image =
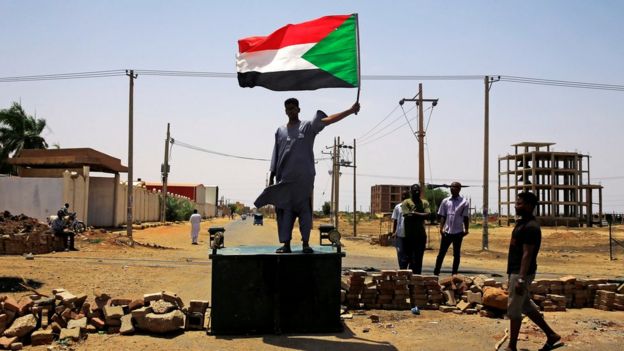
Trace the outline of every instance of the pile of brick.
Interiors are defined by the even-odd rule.
[[[478,313],[482,316],[491,317],[502,317],[506,311],[508,297],[506,284],[483,275],[472,277],[458,275],[439,279],[435,276],[419,275],[412,274],[409,270],[386,270],[368,274],[362,270],[349,270],[343,284],[343,296],[347,296],[342,301],[350,308],[392,309],[405,310],[415,306],[420,309],[439,310],[445,312],[473,314]],[[583,280],[570,276],[557,279],[542,279],[534,281],[529,288],[531,296],[538,306],[545,312],[565,311],[569,308],[593,307],[605,310],[624,310],[624,284],[620,285],[608,283],[606,279],[589,279]]]
[[[40,223],[37,219],[29,217],[25,215],[12,215],[9,211],[4,211],[0,216],[0,254],[15,255],[20,255],[25,253],[42,254],[54,251],[63,251],[63,243],[61,239],[53,235],[48,225],[44,223]]]
[[[81,294],[75,295],[63,289],[54,289],[52,296],[37,295],[25,296],[18,301],[9,296],[0,296],[0,348],[13,350],[20,349],[26,342],[34,346],[51,344],[56,340],[66,343],[79,341],[87,337],[89,333],[104,332],[111,334],[132,335],[137,329],[147,333],[159,334],[204,328],[205,316],[208,305],[208,301],[191,301],[189,307],[185,308],[181,298],[174,293],[166,292],[147,294],[138,299],[112,298],[108,294],[97,293],[92,302],[87,301],[87,295]]]

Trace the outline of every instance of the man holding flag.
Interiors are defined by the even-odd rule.
[[[237,67],[239,86],[247,87],[261,86],[275,91],[314,90],[322,88],[358,88],[356,103],[347,110],[328,116],[319,110],[311,121],[299,121],[299,101],[293,98],[287,99],[284,104],[288,122],[276,131],[270,171],[270,186],[266,188],[253,204],[258,208],[271,203],[276,207],[279,241],[284,244],[276,253],[289,253],[295,219],[299,218],[304,253],[313,253],[308,243],[312,224],[312,196],[315,173],[313,148],[316,135],[326,126],[339,121],[352,114],[356,114],[360,111],[359,98],[360,76],[357,14],[328,16],[298,24],[288,24],[266,37],[250,37],[239,40],[239,52],[237,56]]]

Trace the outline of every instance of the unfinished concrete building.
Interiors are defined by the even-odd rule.
[[[506,217],[508,225],[515,220],[515,210],[514,205],[517,194],[524,191],[530,191],[536,194],[540,201],[535,214],[542,225],[591,226],[595,224],[602,225],[602,185],[592,185],[590,181],[590,156],[574,152],[556,152],[551,150],[551,146],[556,143],[540,142],[523,142],[513,145],[515,153],[499,157],[498,170],[498,197],[499,225]]]

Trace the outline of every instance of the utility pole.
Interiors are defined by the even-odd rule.
[[[405,98],[400,100],[399,103],[402,106],[406,101],[411,102],[416,102],[419,109],[418,116],[419,121],[418,126],[417,136],[419,145],[419,184],[421,188],[421,194],[424,194],[425,184],[425,177],[424,154],[424,141],[425,137],[424,124],[424,119],[423,102],[431,102],[433,107],[437,105],[439,99],[424,99],[423,94],[422,83],[419,83],[419,89],[418,93],[414,98],[408,99]]]
[[[340,159],[339,162],[339,166],[341,166],[353,168],[353,232],[354,236],[357,236],[357,217],[356,204],[357,206],[356,199],[356,142],[354,138],[353,146],[345,145],[338,145],[339,149],[353,149],[353,161],[344,160]]]
[[[126,70],[126,75],[129,76],[129,129],[128,152],[128,163],[127,208],[127,235],[130,240],[130,246],[133,247],[134,243],[132,234],[133,216],[133,106],[134,84],[134,80],[138,76],[134,74],[134,70]]]
[[[165,144],[164,163],[161,169],[163,183],[162,192],[162,199],[163,201],[161,207],[161,222],[165,223],[166,219],[166,212],[167,190],[168,177],[169,169],[169,165],[168,161],[169,157],[170,130],[170,123],[167,123],[167,130]]]
[[[483,181],[483,215],[482,250],[489,250],[488,236],[489,204],[489,92],[493,83],[500,80],[500,75],[496,78],[485,75],[484,80],[485,89],[484,110],[484,158]]]
[[[338,230],[339,224],[339,196],[340,174],[340,137],[337,137],[335,157],[336,163],[336,168],[334,176],[335,182],[334,195],[335,201],[335,205],[334,209],[335,213],[334,224],[335,229]]]

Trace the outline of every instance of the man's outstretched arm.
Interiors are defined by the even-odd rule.
[[[326,123],[325,124],[325,125],[329,125],[339,121],[352,114],[356,114],[359,112],[360,108],[360,104],[356,102],[352,107],[344,111],[334,114],[333,114],[322,119],[322,122]]]

